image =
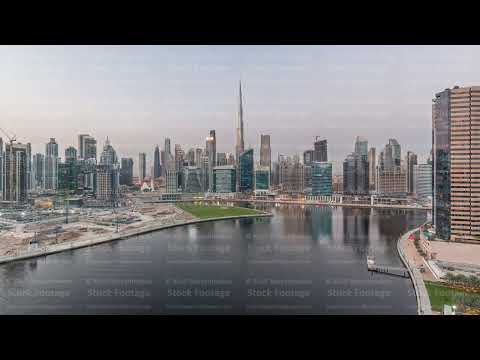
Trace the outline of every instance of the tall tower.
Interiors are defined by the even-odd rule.
[[[158,145],[155,147],[154,154],[154,161],[153,178],[159,178],[161,175],[160,153],[160,151]]]
[[[215,130],[211,130],[210,132],[210,136],[206,138],[206,154],[208,157],[208,190],[213,192],[213,170],[216,165],[216,139]]]
[[[265,135],[261,134],[260,158],[260,164],[261,166],[268,167],[271,172],[271,152],[270,139],[270,135]]]
[[[236,160],[238,164],[240,153],[241,155],[244,151],[244,134],[243,111],[243,104],[242,95],[241,80],[239,83],[239,106],[237,118],[236,141]]]
[[[146,154],[144,153],[139,153],[139,180],[141,184],[144,180],[146,176]]]
[[[321,140],[317,139],[320,138],[317,136],[314,143],[314,159],[312,160],[319,162],[327,162],[328,160],[327,144],[327,140]]]
[[[480,146],[480,140],[477,134],[480,127],[480,110],[478,105],[480,101],[480,86],[464,87],[455,87],[451,89],[447,89],[435,95],[432,110],[433,140],[433,219],[437,237],[444,240],[480,242],[480,204],[478,200],[480,196],[480,190],[478,183],[480,176],[480,155],[477,150]]]
[[[44,185],[45,189],[50,190],[57,190],[57,181],[58,159],[58,144],[55,139],[56,138],[51,138],[49,142],[46,145],[45,155],[44,172],[43,170],[44,178]]]
[[[7,145],[6,143],[3,168],[4,170],[3,193],[3,200],[19,203],[24,203],[27,199],[27,145],[11,142]]]

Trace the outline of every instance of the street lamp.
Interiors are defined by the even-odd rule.
[[[456,313],[456,305],[453,305],[452,307],[453,311],[453,315],[457,314]]]

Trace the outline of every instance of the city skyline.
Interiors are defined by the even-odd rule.
[[[475,69],[475,54],[480,53],[480,47],[463,47],[431,46],[368,46],[364,47],[332,46],[291,47],[285,46],[248,47],[174,46],[119,47],[21,47],[1,46],[0,62],[5,70],[1,75],[0,105],[3,127],[23,143],[32,142],[32,153],[40,153],[49,138],[56,137],[61,155],[68,146],[77,146],[77,136],[86,132],[102,143],[108,136],[115,145],[120,157],[133,157],[142,151],[148,154],[148,170],[152,163],[154,146],[169,136],[176,143],[193,147],[201,145],[205,132],[216,129],[218,152],[234,152],[238,89],[235,85],[241,79],[245,128],[245,148],[253,147],[257,158],[260,146],[260,134],[269,134],[271,138],[272,158],[277,158],[277,153],[302,154],[314,133],[329,141],[329,157],[337,174],[345,155],[350,152],[352,140],[357,136],[366,137],[372,147],[380,148],[387,138],[396,138],[403,147],[419,155],[419,163],[424,162],[430,152],[431,96],[440,89],[456,85],[465,86],[480,82],[480,72]]]

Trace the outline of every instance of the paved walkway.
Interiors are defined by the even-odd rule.
[[[419,315],[432,315],[432,311],[429,296],[424,282],[423,277],[418,268],[415,258],[411,258],[407,256],[407,248],[409,242],[408,237],[418,229],[418,228],[408,232],[401,237],[397,243],[397,249],[399,254],[402,261],[409,271],[410,273],[416,296],[417,300],[418,312]],[[408,255],[411,255],[411,251],[409,251]],[[433,277],[433,273],[429,275]]]

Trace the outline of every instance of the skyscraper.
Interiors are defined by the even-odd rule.
[[[227,160],[227,154],[225,153],[217,153],[217,161],[216,165],[219,166],[224,166],[228,165]]]
[[[79,152],[78,154],[80,159],[97,159],[97,143],[95,139],[89,135],[87,134],[82,134],[78,136],[79,140],[79,144],[78,146]]]
[[[166,192],[169,193],[177,193],[178,191],[178,171],[174,168],[167,168],[166,173]]]
[[[262,133],[261,137],[260,154],[260,166],[264,167],[268,167],[268,168],[271,173],[271,150],[270,139],[270,135],[263,135]]]
[[[356,158],[355,153],[350,153],[346,158],[343,163],[343,192],[346,194],[357,194],[356,177]]]
[[[4,178],[3,171],[4,156],[3,147],[3,140],[0,136],[0,199],[3,199],[3,176]]]
[[[195,156],[194,165],[198,167],[201,167],[202,157],[203,153],[203,149],[199,148],[196,148],[195,151]]]
[[[216,141],[215,130],[211,130],[210,132],[210,136],[206,138],[206,154],[208,157],[208,165],[209,163],[208,172],[208,190],[213,192],[213,185],[214,187],[213,178],[213,169],[216,165]]]
[[[183,169],[184,174],[183,179],[184,177],[184,182],[183,191],[187,193],[198,193],[202,192],[201,175],[201,170],[199,167],[191,166],[185,166]]]
[[[65,159],[66,161],[71,160],[77,160],[77,150],[72,146],[65,148]]]
[[[260,165],[255,168],[255,190],[256,192],[269,190],[270,186],[270,168],[267,166],[265,166]]]
[[[3,200],[19,203],[25,203],[27,199],[27,145],[12,142],[5,145],[4,161],[3,168]]]
[[[43,176],[44,164],[45,158],[43,154],[38,153],[34,155],[33,154],[32,169],[32,188],[35,189],[41,189],[45,186],[43,186],[43,182],[44,174]]]
[[[79,153],[78,154],[79,158],[84,159],[84,138],[90,136],[87,134],[82,134],[78,135],[78,149]]]
[[[369,150],[368,155],[369,176],[369,190],[371,191],[375,191],[376,189],[376,148],[372,146]]]
[[[282,155],[279,155],[278,166],[278,179],[280,187],[283,192],[292,193],[299,193],[304,191],[304,165],[300,161],[300,157],[297,155],[290,157]]]
[[[419,164],[413,166],[413,193],[417,199],[424,199],[432,196],[433,191],[432,184],[432,164]]]
[[[100,162],[97,168],[97,176],[96,199],[102,201],[111,206],[117,206],[119,198],[119,169],[118,158],[114,149],[111,145],[109,139],[107,138],[100,158]]]
[[[133,159],[131,158],[122,158],[121,160],[120,181],[120,185],[124,185],[131,186],[133,183]]]
[[[433,176],[433,219],[437,236],[442,239],[456,241],[480,241],[480,189],[478,185],[480,177],[480,155],[477,151],[480,147],[480,137],[477,135],[480,129],[480,86],[466,87],[461,88],[456,86],[452,89],[448,89],[436,94],[432,108]]]
[[[53,137],[46,145],[45,157],[44,168],[44,185],[45,189],[50,190],[57,190],[58,173],[57,175],[58,167],[58,145]]]
[[[368,152],[368,144],[367,140],[360,137],[357,137],[355,141],[354,152],[348,155],[343,164],[343,184],[344,192],[347,194],[364,195],[369,193],[369,175]]]
[[[311,165],[314,160],[314,150],[305,150],[303,154],[303,161],[304,165],[309,166]]]
[[[254,156],[253,149],[249,149],[240,154],[239,159],[238,167],[239,173],[239,192],[253,192],[254,188]]]
[[[233,154],[231,153],[226,153],[227,163],[227,165],[235,165],[235,159]]]
[[[92,159],[97,159],[97,141],[92,137],[88,137],[84,139],[84,158],[85,160]]]
[[[175,169],[180,172],[183,166],[184,156],[184,152],[180,144],[175,144],[175,151],[174,155]]]
[[[77,161],[76,157],[74,158],[70,158],[66,159],[63,163],[59,161],[57,165],[57,191],[64,192],[65,194],[71,192],[76,191],[78,187],[77,166]]]
[[[313,161],[322,162],[327,162],[328,160],[327,144],[327,140],[318,140],[319,137],[317,136],[315,141],[314,144],[314,157]]]
[[[170,138],[165,138],[164,150],[166,154],[167,154],[171,155],[171,143]]]
[[[225,166],[218,166],[214,168],[214,192],[219,193],[234,193],[236,190],[236,170],[235,166],[231,165]]]
[[[142,182],[143,182],[146,177],[146,153],[139,153],[139,181]]]
[[[116,154],[116,152],[111,145],[109,140],[107,136],[102,153],[101,152],[100,163],[102,165],[113,165],[118,164],[118,158]]]
[[[368,142],[365,138],[358,136],[357,135],[355,142],[355,150],[354,148],[355,153],[361,156],[366,157],[368,156]]]
[[[58,145],[56,142],[55,138],[51,138],[49,142],[46,145],[46,150],[45,155],[48,156],[53,156],[57,158],[58,156]]]
[[[161,164],[161,169],[160,167],[161,172],[161,176],[165,176],[166,162],[166,155],[165,150],[161,150],[160,152]]]
[[[395,139],[389,139],[389,142],[385,145],[384,149],[379,156],[377,183],[377,191],[380,195],[389,196],[405,196],[407,192],[407,182],[406,173],[401,164],[401,147]]]
[[[312,168],[312,196],[332,196],[332,163],[326,162],[314,162]]]
[[[385,171],[390,171],[397,167],[401,166],[401,148],[399,144],[396,139],[389,139],[389,142],[385,145],[384,149],[380,155],[379,164],[380,170]]]
[[[153,174],[153,178],[159,178],[161,175],[160,153],[160,151],[158,145],[155,148],[154,153],[154,157]]]
[[[407,193],[411,195],[412,194],[414,193],[414,166],[417,165],[417,155],[410,151],[407,151],[406,160],[406,166],[407,188]]]
[[[186,156],[186,160],[188,164],[188,166],[196,166],[195,163],[195,150],[194,148],[190,148],[187,152]]]
[[[209,157],[205,154],[201,156],[201,164],[200,169],[201,167],[201,172],[202,188],[204,192],[208,191],[209,185]]]
[[[241,80],[239,83],[239,105],[237,117],[236,140],[236,145],[235,149],[236,153],[236,161],[239,162],[240,155],[244,152],[244,133],[243,110],[243,104],[242,93]]]

